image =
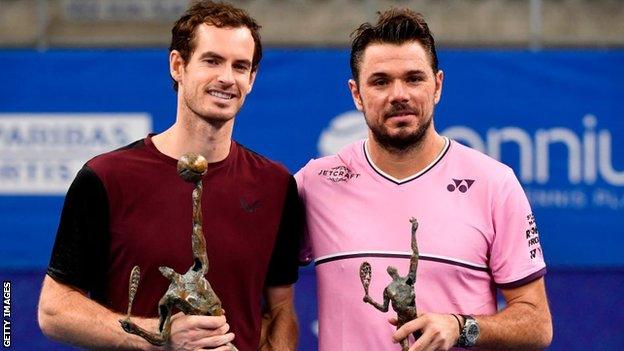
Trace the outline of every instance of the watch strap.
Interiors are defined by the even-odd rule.
[[[456,314],[450,314],[457,320],[459,333],[460,337],[462,333],[463,328],[462,325],[462,324],[459,318]]]

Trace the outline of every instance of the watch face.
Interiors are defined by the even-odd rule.
[[[479,335],[479,328],[477,324],[475,323],[471,323],[467,325],[466,336],[467,342],[474,345]]]
[[[475,346],[477,340],[479,336],[480,332],[479,326],[477,322],[474,318],[470,316],[466,316],[462,315],[464,317],[465,323],[461,334],[456,345],[461,347],[468,348]]]

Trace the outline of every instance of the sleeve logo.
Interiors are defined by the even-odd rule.
[[[526,216],[528,224],[528,228],[525,232],[525,236],[528,245],[530,257],[532,259],[536,258],[539,254],[541,257],[542,253],[539,238],[539,233],[537,229],[534,215],[531,213]]]
[[[361,174],[352,172],[351,170],[344,166],[339,166],[329,169],[323,169],[318,172],[318,175],[322,176],[329,180],[333,182],[342,182],[342,181],[346,182],[353,178],[358,178]]]

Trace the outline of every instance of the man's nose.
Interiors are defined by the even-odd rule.
[[[391,93],[390,100],[392,102],[405,102],[409,101],[409,96],[407,92],[407,90],[403,82],[399,80],[392,82],[391,90],[390,93]]]
[[[234,84],[234,80],[233,71],[232,67],[228,65],[223,65],[223,67],[219,73],[218,80],[219,82],[223,84],[228,85]]]

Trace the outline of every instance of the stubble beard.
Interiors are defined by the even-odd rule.
[[[418,148],[421,146],[428,131],[431,126],[433,118],[433,115],[428,118],[413,131],[411,132],[405,131],[401,131],[397,134],[391,135],[388,128],[384,123],[376,124],[369,122],[368,118],[365,118],[367,124],[372,133],[373,139],[384,149],[392,153],[397,153],[402,154]],[[365,110],[364,113],[366,115]]]
[[[233,119],[239,112],[240,108],[235,111],[231,116],[221,113],[211,113],[207,111],[207,108],[202,108],[199,102],[200,98],[193,96],[188,96],[184,95],[184,102],[189,111],[194,115],[214,126],[219,127],[223,125],[227,122]]]

